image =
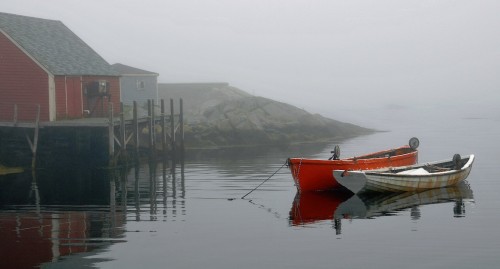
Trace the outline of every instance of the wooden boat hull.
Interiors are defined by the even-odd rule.
[[[394,192],[414,191],[437,188],[445,187],[457,184],[467,178],[471,170],[474,159],[474,155],[470,155],[463,160],[467,160],[460,169],[422,174],[408,174],[400,173],[400,171],[405,171],[416,170],[431,165],[437,165],[443,163],[449,164],[453,161],[443,161],[426,164],[422,164],[410,166],[393,170],[388,169],[384,170],[370,171],[353,171],[337,170],[332,173],[337,178],[337,182],[345,187],[355,193],[365,190],[383,192],[387,191]]]
[[[418,159],[418,151],[407,146],[373,153],[361,156],[338,160],[326,160],[298,158],[288,158],[288,165],[298,190],[302,192],[306,191],[329,190],[339,188],[340,184],[336,180],[332,173],[333,170],[365,170],[378,169],[388,167],[408,166],[416,163]]]

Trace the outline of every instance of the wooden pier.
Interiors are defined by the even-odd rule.
[[[18,106],[14,105],[12,120],[0,119],[0,163],[7,163],[16,159],[24,159],[28,154],[31,158],[31,165],[33,169],[40,161],[46,163],[52,161],[45,158],[55,160],[65,158],[88,158],[102,166],[108,165],[113,166],[127,161],[131,158],[138,159],[145,156],[149,158],[176,159],[176,154],[184,152],[183,101],[179,99],[179,114],[174,114],[174,100],[170,99],[170,113],[167,113],[164,100],[160,102],[159,107],[155,107],[153,100],[148,100],[148,115],[144,117],[139,117],[137,103],[133,102],[132,118],[125,117],[123,103],[118,105],[122,106],[119,115],[114,115],[113,104],[109,104],[108,116],[104,118],[87,118],[44,122],[40,122],[40,105],[36,108],[37,113],[32,121],[19,121],[17,116]],[[57,156],[61,153],[56,151],[60,148],[66,149],[63,154],[71,154],[74,156]],[[22,156],[24,158],[11,158]]]

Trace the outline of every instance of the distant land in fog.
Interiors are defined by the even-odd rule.
[[[374,130],[324,117],[318,114],[312,114],[304,110],[288,104],[257,96],[252,95],[240,89],[231,86],[227,83],[222,82],[218,83],[160,83],[158,87],[160,99],[168,100],[173,99],[176,113],[178,113],[179,105],[179,99],[183,99],[185,142],[187,148],[211,148],[237,146],[270,145],[284,145],[289,144],[339,140],[372,133],[376,131]]]

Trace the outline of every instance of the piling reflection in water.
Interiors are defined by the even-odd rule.
[[[24,173],[1,176],[2,188],[0,188],[0,237],[3,241],[0,245],[0,268],[34,268],[46,263],[64,263],[64,256],[80,253],[100,251],[111,244],[125,241],[126,221],[141,221],[145,215],[149,215],[149,220],[155,221],[161,215],[175,218],[178,213],[185,214],[185,208],[183,199],[185,195],[183,163],[182,161],[180,177],[175,174],[176,165],[164,163],[159,165],[153,162],[144,165],[137,163],[131,167],[122,167],[118,169],[96,169],[85,165],[77,167],[60,167],[56,169],[41,169],[33,173],[29,171]],[[159,206],[164,207],[162,211],[157,210]],[[156,172],[161,169],[161,176]],[[91,263],[92,259],[84,259]]]
[[[156,221],[160,216],[164,219],[171,218],[177,218],[180,212],[180,215],[185,215],[185,196],[184,163],[182,160],[178,166],[170,164],[171,166],[165,162],[159,164],[155,162],[150,162],[146,165],[137,164],[128,171],[122,174],[120,186],[116,193],[120,196],[116,200],[129,205],[128,210],[130,214],[133,218],[128,220],[139,221],[143,220]],[[180,176],[176,173],[180,170]]]
[[[56,171],[40,170],[38,174],[30,172],[1,178],[3,187],[0,196],[0,233],[2,240],[0,247],[0,257],[2,268],[32,268],[44,263],[54,262],[67,255],[92,251],[112,243],[122,241],[124,219],[122,214],[111,211],[110,192],[111,181],[107,180],[106,171],[94,171],[90,173],[84,173],[86,166],[80,169],[68,168],[61,168]]]
[[[366,192],[358,194],[353,194],[349,192],[315,192],[297,193],[291,208],[289,221],[291,226],[305,225],[321,221],[333,221],[333,225],[339,235],[341,232],[341,219],[370,218],[393,215],[400,211],[409,210],[411,218],[416,220],[420,218],[420,206],[429,204],[448,203],[454,203],[453,209],[454,217],[465,217],[465,212],[464,201],[473,201],[473,194],[468,183],[465,181],[457,185],[445,188],[432,189],[420,192],[381,193],[373,192]]]

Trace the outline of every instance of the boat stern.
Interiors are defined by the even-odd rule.
[[[334,170],[333,175],[337,182],[355,194],[359,192],[366,186],[367,180],[364,173],[359,171],[336,170]]]

